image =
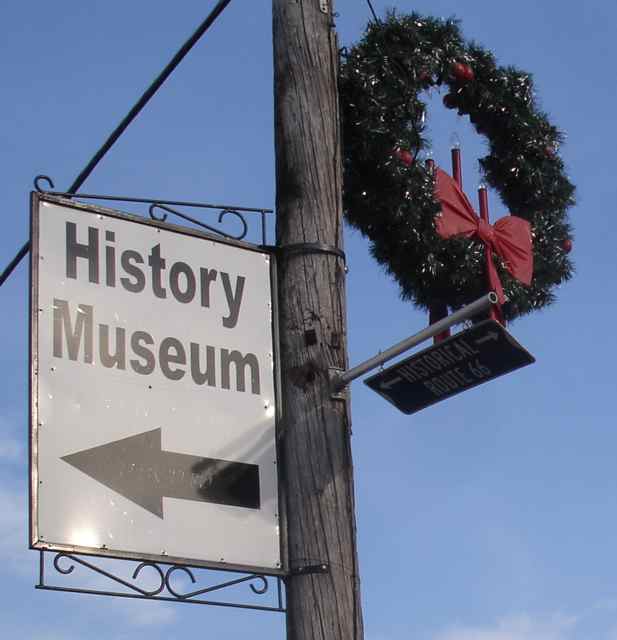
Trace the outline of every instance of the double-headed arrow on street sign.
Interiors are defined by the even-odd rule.
[[[163,515],[163,497],[212,503],[254,509],[260,509],[260,489],[258,465],[195,456],[162,450],[161,428],[146,432],[65,456],[61,459],[89,476],[162,519]]]

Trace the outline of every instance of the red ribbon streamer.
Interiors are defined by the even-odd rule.
[[[506,268],[512,276],[524,284],[530,286],[533,272],[533,257],[531,228],[529,222],[520,217],[509,215],[499,219],[494,226],[477,216],[468,198],[453,179],[441,169],[436,168],[436,195],[441,204],[442,209],[441,214],[436,217],[436,231],[444,240],[457,235],[468,237],[476,236],[489,248],[493,249],[503,260]],[[493,261],[487,262],[489,287],[496,292],[500,305],[506,301],[500,279]]]

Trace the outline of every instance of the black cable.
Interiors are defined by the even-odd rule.
[[[220,0],[210,14],[174,56],[168,64],[136,103],[127,115],[117,127],[75,180],[69,189],[69,193],[75,193],[91,173],[98,163],[165,81],[171,74],[190,50],[213,23],[232,0]]]
[[[12,272],[17,266],[20,262],[27,254],[29,250],[30,246],[29,240],[22,246],[16,255],[3,272],[0,278],[0,287],[9,276],[10,276]]]
[[[171,60],[134,105],[126,116],[114,130],[74,181],[67,192],[71,194],[76,192],[90,175],[101,160],[126,129],[146,105],[191,49],[215,21],[232,0],[220,0],[207,17],[177,52]],[[26,242],[0,276],[0,287],[6,281],[16,267],[29,251],[30,243]]]
[[[371,0],[366,0],[366,1],[373,16],[375,22],[379,25],[380,21],[376,14],[376,13],[372,5],[372,4]]]

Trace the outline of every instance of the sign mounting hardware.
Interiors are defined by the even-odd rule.
[[[308,575],[323,574],[328,573],[330,569],[330,565],[327,563],[319,563],[321,564],[305,565],[293,568],[290,571],[290,575],[294,576],[301,575]]]
[[[329,13],[329,0],[319,0],[320,4],[320,11],[325,14]]]
[[[381,352],[377,355],[341,373],[332,368],[329,371],[329,379],[331,390],[331,398],[336,399],[345,399],[341,392],[352,381],[371,370],[381,366],[388,361],[426,340],[437,335],[452,326],[487,310],[498,302],[495,292],[491,292],[437,322]]]
[[[346,387],[339,388],[336,384],[342,374],[344,374],[345,370],[339,367],[328,367],[328,376],[330,385],[332,390],[331,393],[331,398],[338,400],[345,400],[347,397]]]

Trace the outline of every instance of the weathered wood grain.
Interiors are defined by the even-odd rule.
[[[289,640],[361,640],[363,636],[356,540],[349,409],[348,403],[330,398],[327,370],[329,366],[346,367],[345,274],[343,259],[332,255],[305,253],[285,254],[283,248],[278,265],[283,401],[281,448],[284,499],[286,507],[288,561],[292,570],[307,565],[328,563],[331,569],[325,574],[291,576],[287,581],[287,636]],[[273,0],[277,198],[277,244],[283,247],[289,244],[318,242],[342,248],[341,164],[336,79],[339,52],[330,14],[321,13],[319,0]]]

